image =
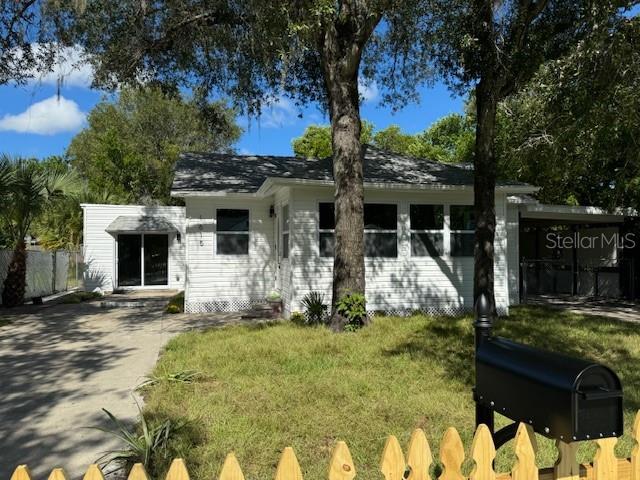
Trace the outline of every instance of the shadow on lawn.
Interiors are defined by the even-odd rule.
[[[494,334],[543,349],[598,361],[612,368],[621,378],[624,390],[625,410],[633,415],[640,407],[640,371],[637,367],[640,363],[640,327],[636,324],[622,322],[603,317],[579,315],[544,307],[519,307],[512,309],[512,316],[499,318],[495,323]],[[447,377],[458,380],[470,388],[474,384],[472,318],[468,316],[461,318],[436,317],[430,320],[393,348],[385,351],[386,355],[408,354],[414,357],[428,357],[442,366]],[[621,340],[628,337],[637,338],[637,348],[631,349]]]

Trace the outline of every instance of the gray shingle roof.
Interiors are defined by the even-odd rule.
[[[107,227],[105,231],[110,233],[123,232],[172,232],[178,230],[171,222],[164,218],[157,216],[131,216],[123,215],[115,218]]]
[[[297,179],[333,182],[332,164],[331,158],[317,159],[309,159],[298,157],[274,156],[250,156],[231,154],[199,153],[183,153],[176,165],[172,193],[178,197],[183,192],[209,192],[256,193],[267,178]],[[384,152],[368,145],[364,153],[364,183],[386,184],[466,186],[473,186],[473,170],[471,166],[446,164],[434,161]],[[507,182],[500,185],[526,185],[518,182]]]

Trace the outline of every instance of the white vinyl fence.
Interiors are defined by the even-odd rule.
[[[73,263],[75,253],[61,250],[53,252],[49,251],[44,251],[28,250],[27,255],[26,285],[25,300],[27,301],[34,297],[46,296],[57,292],[66,290],[72,286],[73,279],[69,280],[70,256]],[[2,290],[11,258],[12,254],[12,250],[0,250],[0,291]]]

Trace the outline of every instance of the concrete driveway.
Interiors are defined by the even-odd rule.
[[[159,306],[139,308],[102,308],[98,302],[76,305],[57,305],[37,307],[24,307],[19,310],[0,310],[0,325],[9,320],[9,325],[0,326],[0,480],[8,479],[17,464],[28,464],[35,480],[45,479],[53,467],[63,466],[71,479],[80,478],[89,464],[93,462],[106,450],[118,446],[117,442],[107,434],[85,427],[108,426],[101,408],[105,408],[121,419],[133,422],[138,414],[133,392],[155,364],[162,348],[171,337],[185,330],[234,322],[237,317],[226,314],[189,316],[164,314]]]

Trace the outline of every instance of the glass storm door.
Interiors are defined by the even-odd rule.
[[[118,252],[117,259],[118,287],[149,286],[164,286],[168,284],[168,234],[119,234],[117,241]]]
[[[140,286],[142,279],[141,251],[142,245],[142,236],[134,234],[126,234],[124,235],[119,235],[117,240],[118,252],[117,268],[118,272],[118,286]]]
[[[149,234],[144,236],[144,285],[168,285],[168,235]]]

